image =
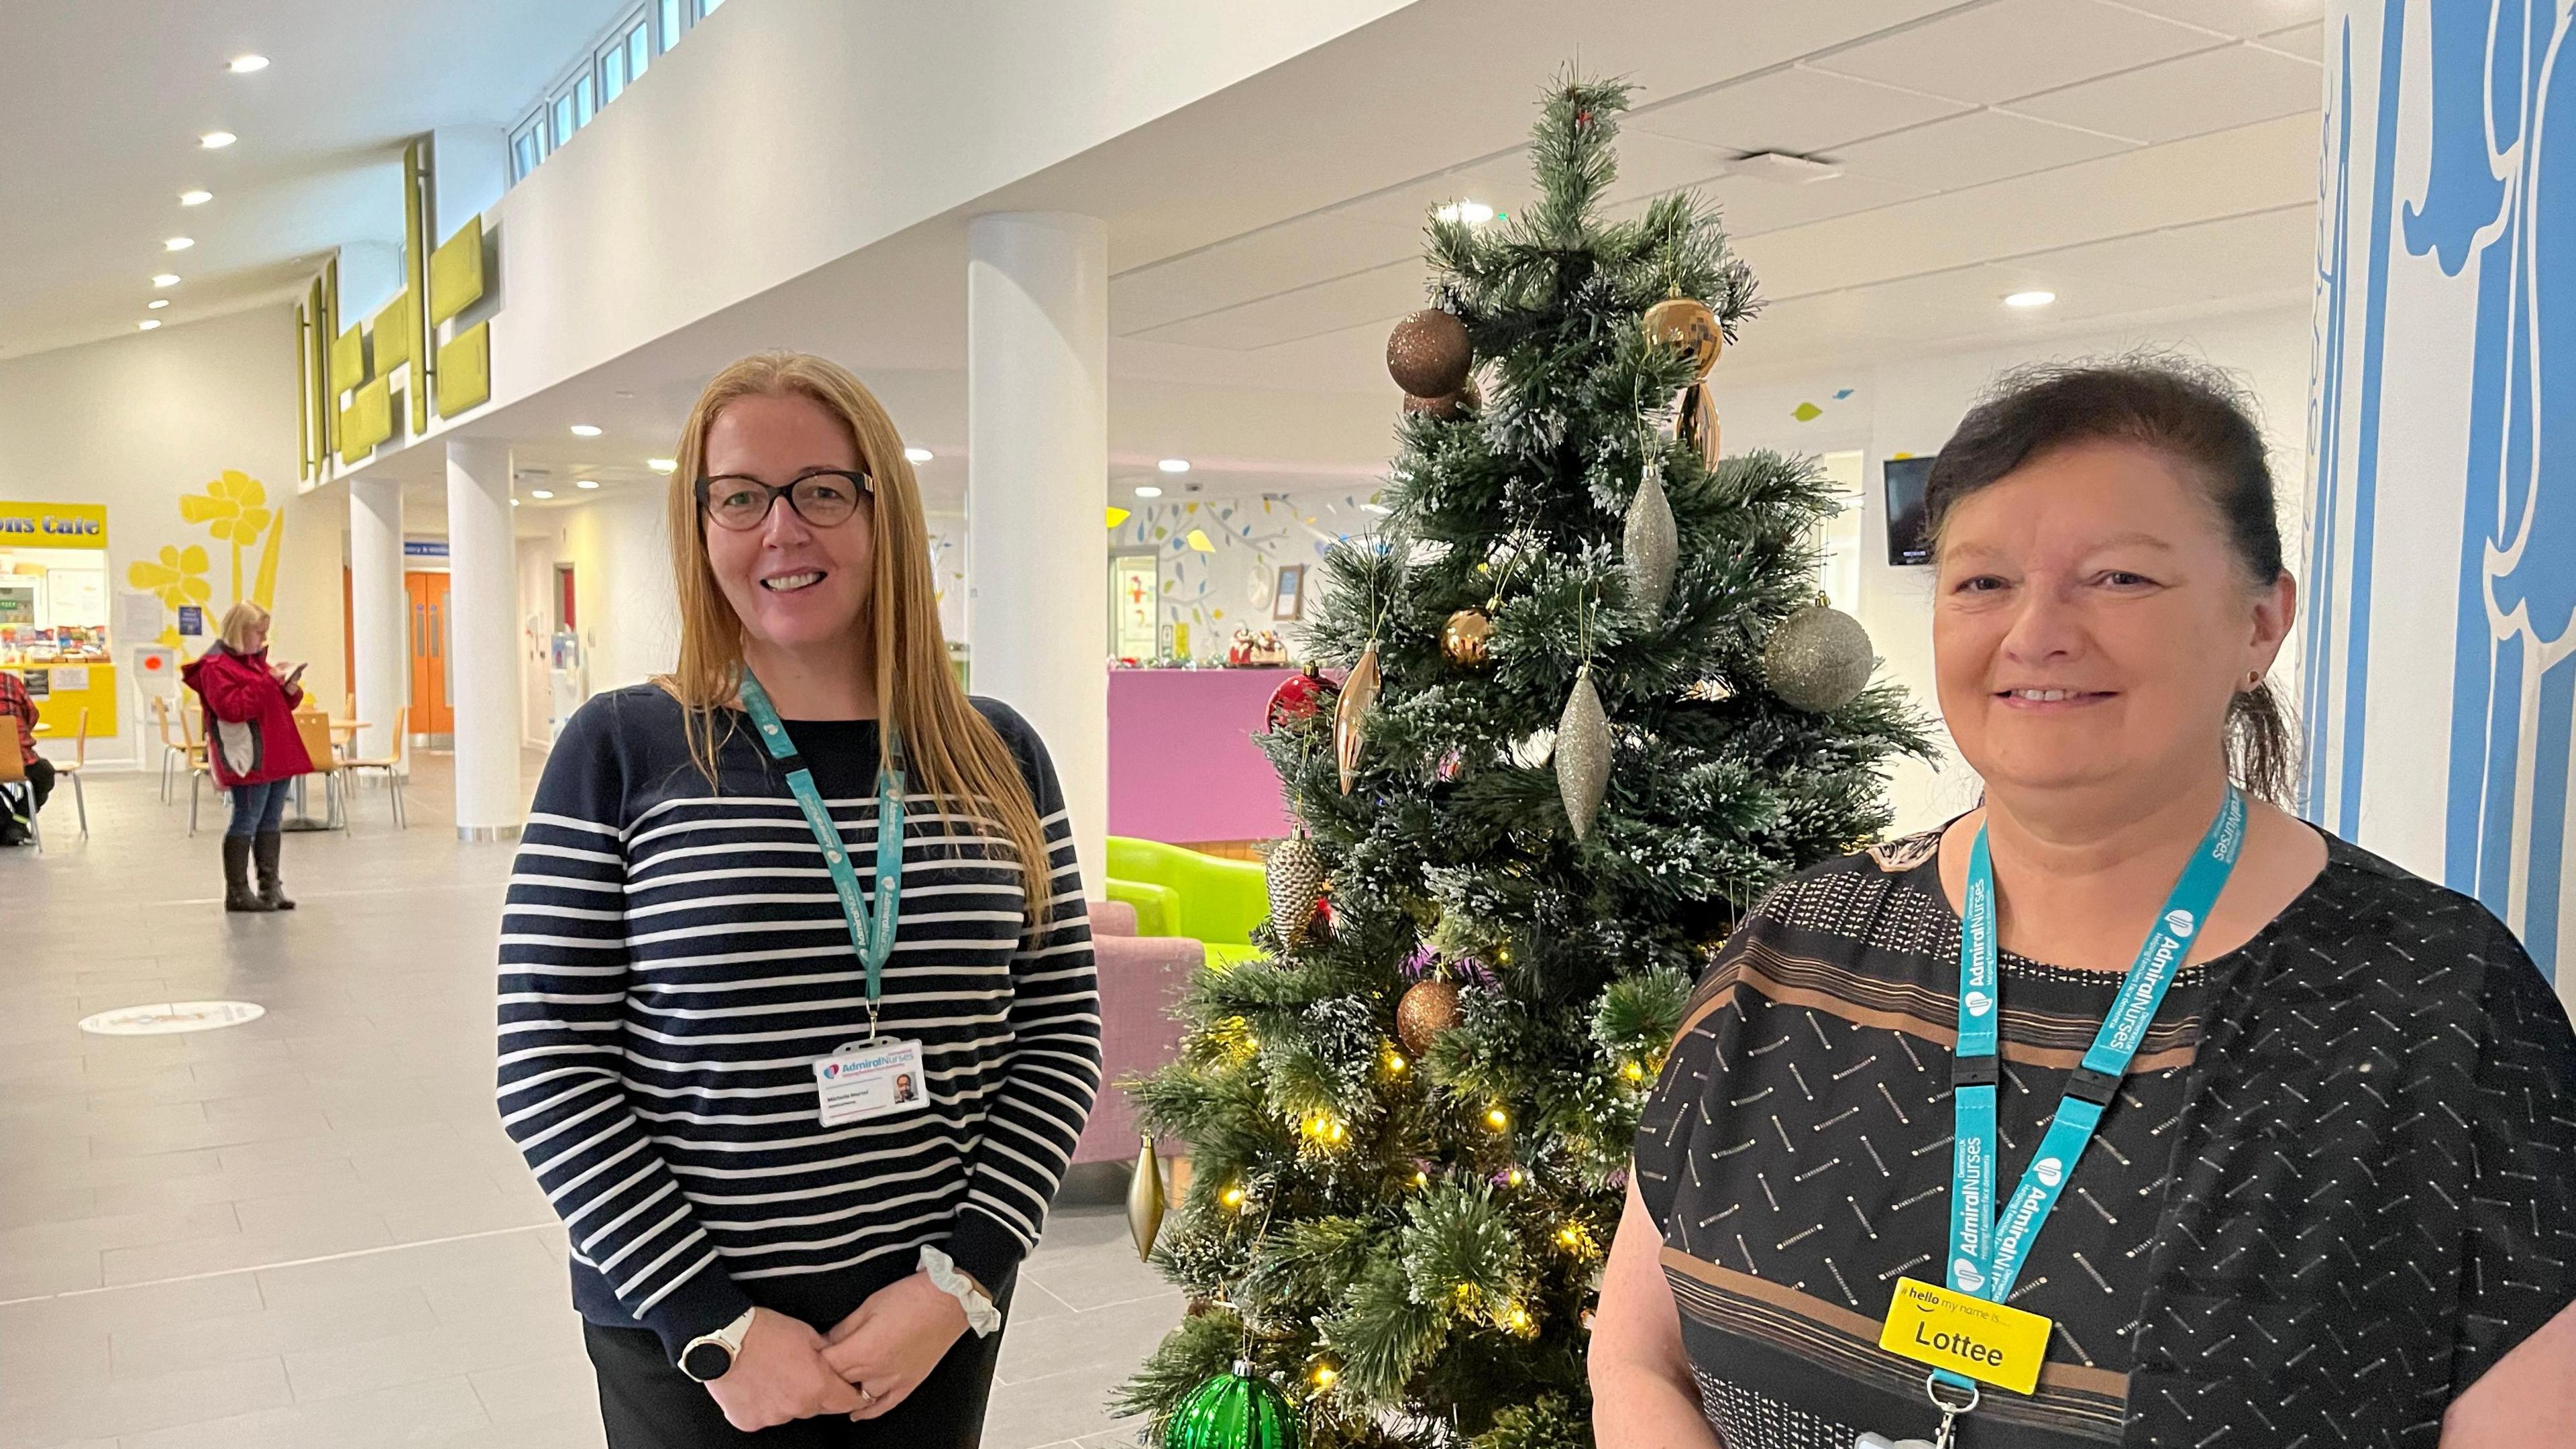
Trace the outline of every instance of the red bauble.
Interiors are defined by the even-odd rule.
[[[1337,692],[1311,662],[1298,674],[1282,682],[1270,697],[1265,714],[1266,730],[1276,732],[1287,722],[1313,718]]]

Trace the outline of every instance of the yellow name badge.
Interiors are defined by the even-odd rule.
[[[1879,1346],[1906,1358],[2025,1394],[2033,1391],[2042,1365],[2053,1321],[2043,1316],[1909,1278],[1899,1278]]]

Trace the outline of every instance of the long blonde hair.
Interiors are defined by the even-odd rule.
[[[682,704],[690,756],[712,784],[720,780],[716,757],[731,731],[744,665],[742,624],[715,577],[706,552],[704,515],[695,496],[709,430],[723,409],[745,396],[802,397],[819,404],[847,427],[872,486],[873,578],[870,607],[861,625],[874,630],[874,686],[882,721],[900,730],[909,795],[940,798],[954,834],[956,812],[991,811],[1008,837],[1023,875],[1030,930],[1043,921],[1053,875],[1045,837],[1026,776],[1007,743],[973,705],[952,670],[938,614],[918,485],[895,425],[880,403],[848,369],[817,356],[773,351],[743,358],[714,376],[694,405],[681,434],[666,503],[681,626],[677,670],[655,680]]]

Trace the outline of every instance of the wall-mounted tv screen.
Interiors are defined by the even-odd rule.
[[[1926,486],[1933,459],[1927,456],[1887,459],[1883,464],[1889,563],[1893,566],[1923,565],[1931,563],[1931,544],[1927,530]]]

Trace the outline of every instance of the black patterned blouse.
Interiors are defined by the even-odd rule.
[[[1995,1391],[1960,1425],[1959,1449],[2053,1446],[2433,1446],[2445,1406],[2502,1354],[2576,1298],[2576,1041],[2563,1008],[2513,937],[2481,906],[2331,837],[2327,869],[2247,946],[2181,972],[2100,1130],[2034,1247],[2011,1301],[2057,1323],[2035,1395]],[[1859,1431],[1928,1438],[1935,1424],[1920,1368],[1875,1346],[1897,1277],[1941,1281],[1949,1211],[1959,921],[1939,885],[1936,831],[1812,869],[1767,896],[1700,984],[1637,1137],[1635,1165],[1708,1419],[1731,1449],[1848,1449]],[[2016,1182],[2118,986],[2118,976],[2053,967],[2004,953],[1999,1181]]]

